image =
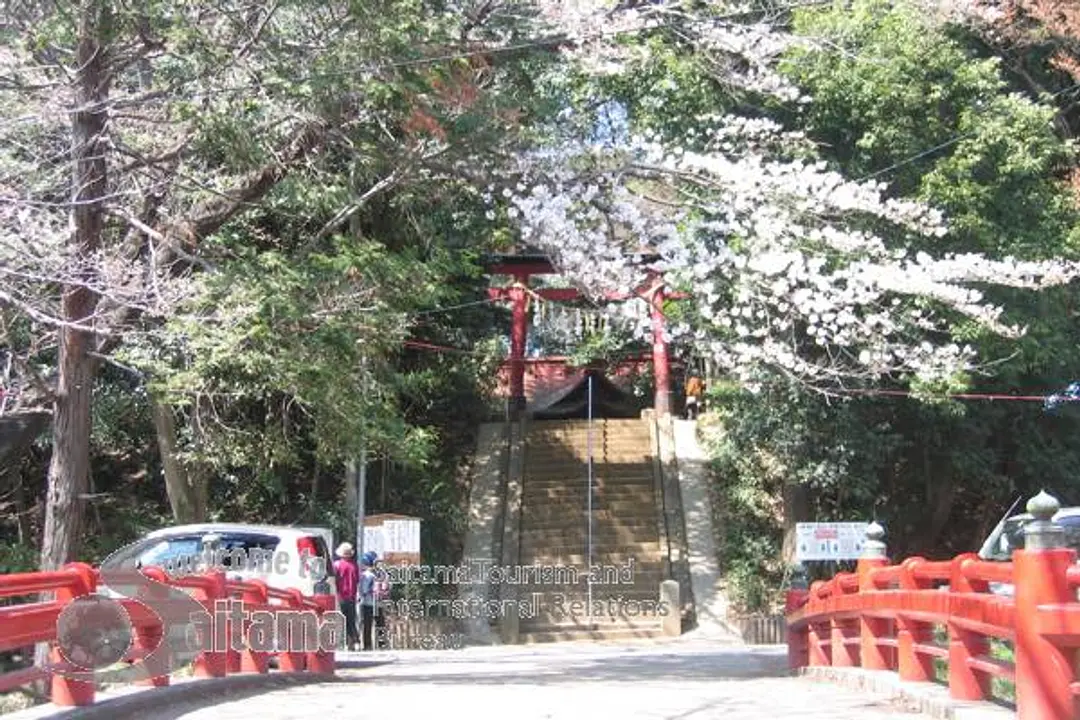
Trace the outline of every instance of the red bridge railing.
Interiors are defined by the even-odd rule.
[[[839,573],[830,580],[814,582],[798,601],[789,603],[789,661],[792,668],[832,666],[896,672],[903,681],[932,682],[938,678],[934,663],[945,664],[950,697],[962,701],[990,700],[993,678],[1013,681],[1018,720],[1072,720],[1080,717],[1076,659],[1080,641],[1080,604],[1077,600],[1080,572],[1075,551],[1064,547],[1063,531],[1050,520],[1060,507],[1055,499],[1042,492],[1028,503],[1028,511],[1036,518],[1025,527],[1025,549],[1016,551],[1010,563],[981,561],[974,553],[936,562],[914,557],[892,566],[885,557],[884,530],[875,523],[869,526],[864,553],[854,573]],[[991,654],[992,644],[1011,649],[1013,660]],[[944,629],[942,642],[935,641],[935,629]]]
[[[36,667],[0,674],[0,694],[43,680],[49,681],[52,703],[62,706],[80,706],[94,704],[97,683],[66,677],[64,671],[83,674],[95,670],[77,665],[67,658],[58,645],[58,622],[65,608],[74,602],[94,597],[99,588],[100,572],[89,565],[74,562],[57,571],[0,575],[0,598],[17,598],[45,593],[54,595],[51,601],[28,602],[0,607],[0,653],[42,643],[51,643],[51,664],[57,671]],[[157,583],[183,590],[212,618],[222,617],[220,601],[241,601],[243,612],[264,611],[276,615],[284,611],[309,613],[319,618],[338,604],[333,596],[305,596],[299,591],[270,588],[262,582],[228,580],[222,571],[182,577],[170,577],[157,568],[146,568],[141,573]],[[247,648],[238,651],[231,642],[220,652],[212,641],[213,651],[198,652],[192,667],[195,676],[205,678],[241,673],[268,673],[271,657],[276,657],[279,672],[333,674],[335,670],[335,653],[317,647],[298,651],[295,643],[270,651]],[[121,662],[136,663],[158,648],[168,630],[162,618],[152,610],[153,602],[144,603],[135,598],[115,599],[126,613],[133,641]],[[141,685],[164,686],[170,683],[169,673],[136,682]],[[227,638],[233,637],[233,619],[225,619],[225,629],[213,628]],[[250,628],[251,620],[243,620],[243,636]]]

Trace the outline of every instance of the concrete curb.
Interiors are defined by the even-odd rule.
[[[266,674],[240,674],[217,678],[174,678],[171,685],[162,687],[125,686],[112,690],[99,692],[94,705],[76,708],[61,708],[49,703],[0,716],[4,720],[111,720],[122,717],[137,717],[144,713],[174,704],[204,701],[207,706],[235,697],[254,694],[302,685],[317,684],[328,684],[345,681],[339,674],[334,676],[304,673],[280,673],[272,671]],[[339,665],[338,672],[387,664],[387,660],[365,663],[347,660]]]
[[[928,716],[942,720],[1006,720],[1015,718],[1015,711],[987,702],[967,702],[950,699],[946,687],[933,683],[917,683],[901,681],[896,673],[885,671],[874,671],[857,668],[817,667],[807,667],[799,669],[799,675],[810,680],[833,683],[858,692],[887,697]]]

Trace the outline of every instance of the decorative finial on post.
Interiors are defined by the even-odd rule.
[[[1040,493],[1030,499],[1027,504],[1026,509],[1034,518],[1024,526],[1025,544],[1025,550],[1040,550],[1064,547],[1064,528],[1053,523],[1052,519],[1061,507],[1059,501],[1042,489]]]
[[[865,533],[865,540],[863,546],[862,558],[883,558],[887,557],[887,548],[884,542],[885,530],[878,522],[874,521],[867,526]]]

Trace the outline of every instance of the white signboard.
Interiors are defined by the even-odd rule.
[[[402,520],[385,520],[382,525],[384,536],[384,552],[389,553],[409,553],[420,554],[420,519],[404,519]]]
[[[841,522],[837,523],[796,523],[796,562],[815,561],[834,561],[858,559],[862,552],[868,523],[860,522]]]
[[[365,526],[363,536],[363,552],[374,551],[380,559],[385,553],[384,533],[382,526]]]

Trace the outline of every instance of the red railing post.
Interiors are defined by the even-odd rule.
[[[311,673],[335,675],[335,653],[333,649],[327,649],[320,647],[319,649],[311,648],[307,654],[307,667]],[[320,629],[318,635],[318,641],[320,645],[326,641],[324,636],[323,625],[326,620],[324,615],[329,612],[338,612],[336,596],[331,595],[316,595],[313,599],[319,608],[318,612]],[[342,638],[334,637],[335,643],[341,642]]]
[[[257,639],[252,631],[253,620],[249,616],[245,621],[245,636],[247,640],[240,659],[240,673],[268,673],[269,655],[276,645],[276,621],[269,629],[256,625],[260,630]],[[268,602],[268,589],[265,583],[254,580],[246,583],[242,598],[246,613],[257,612],[261,614],[267,612]],[[269,631],[269,636],[262,635],[264,631]],[[258,647],[253,647],[257,640]]]
[[[51,678],[51,702],[58,706],[84,706],[93,704],[96,690],[94,683],[71,679],[54,673]],[[55,594],[55,603],[60,610],[77,598],[92,594],[96,591],[98,578],[96,570],[85,563],[70,563],[64,567],[64,571],[70,571],[72,579],[71,583],[57,590]],[[57,645],[50,650],[51,660],[54,664],[65,664],[66,660]],[[90,668],[71,668],[76,671],[84,672]]]
[[[281,616],[277,615],[275,624],[277,632],[278,644],[278,667],[280,672],[303,672],[306,668],[306,654],[299,645],[303,640],[303,633],[281,622]],[[290,589],[286,606],[279,606],[277,612],[300,612],[304,610],[304,597],[299,589]],[[300,638],[294,637],[294,633],[299,634]]]
[[[989,643],[986,636],[964,627],[959,622],[951,621],[947,623],[949,643],[948,668],[948,680],[950,695],[954,699],[974,701],[986,699],[990,693],[990,675],[975,669],[972,664],[974,660],[987,655],[989,651]],[[965,554],[956,557],[951,561],[949,591],[952,595],[976,592],[983,588],[976,588],[964,574],[963,567],[966,563],[979,560],[975,554]]]
[[[218,623],[223,621],[217,615],[217,600],[226,601],[229,596],[224,572],[216,571],[206,574],[207,583],[197,589],[198,598],[203,604],[209,620],[197,631],[209,633],[209,637],[200,637],[203,649],[197,657],[194,664],[194,674],[198,677],[225,677],[228,672],[228,646],[230,639],[227,627],[218,627]]]
[[[1019,720],[1071,720],[1078,717],[1077,702],[1070,689],[1076,677],[1074,668],[1075,650],[1058,647],[1038,632],[1038,606],[1074,603],[1076,599],[1066,577],[1067,570],[1076,560],[1076,552],[1064,546],[1064,530],[1051,521],[1060,507],[1056,499],[1042,491],[1028,502],[1027,509],[1035,518],[1025,526],[1025,549],[1014,552],[1013,561],[1016,618],[1015,651],[1015,681],[1017,716]]]
[[[897,618],[897,667],[900,679],[904,681],[921,682],[928,682],[934,679],[933,658],[928,654],[917,652],[917,646],[930,643],[932,636],[932,626],[928,623],[918,621],[900,613]],[[901,591],[916,591],[922,589],[925,583],[920,583],[915,574],[916,568],[927,561],[920,557],[913,557],[902,562],[899,577],[899,586]]]
[[[809,621],[807,626],[809,666],[818,667],[831,665],[831,651],[830,624],[828,620],[818,620]],[[825,583],[819,580],[812,583],[810,589],[810,599],[808,605],[815,604],[818,599],[820,590],[824,587]]]
[[[859,620],[860,636],[860,661],[863,668],[874,670],[888,670],[893,666],[891,650],[880,642],[889,638],[892,622],[890,618],[868,616],[864,611]],[[862,554],[857,563],[858,590],[860,594],[873,592],[877,589],[873,581],[873,571],[888,565],[886,546],[884,542],[885,531],[876,521],[868,525]]]
[[[134,645],[141,657],[147,655],[155,650],[164,638],[164,630],[160,623],[149,625],[142,625],[134,627]],[[170,685],[170,679],[168,675],[160,675],[136,681],[137,686],[161,687]]]
[[[809,661],[809,650],[808,646],[809,626],[805,623],[796,628],[789,627],[787,631],[788,663],[790,669],[805,667]],[[785,592],[785,615],[790,615],[806,604],[809,594],[806,585],[805,570],[799,564],[795,571],[791,587]]]

